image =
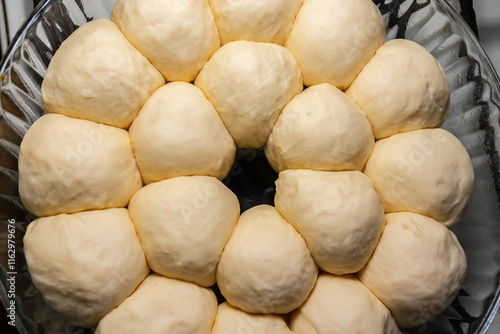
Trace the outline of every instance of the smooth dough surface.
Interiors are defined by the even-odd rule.
[[[142,187],[141,177],[133,155],[128,132],[122,129],[56,114],[46,114],[37,120],[30,128],[24,137],[20,147],[19,162],[19,188],[20,196],[26,209],[37,216],[47,216],[62,213],[72,213],[87,210],[117,207],[125,207],[135,192]]]
[[[42,83],[41,92],[44,108],[48,113],[57,113],[128,129],[142,106],[155,90],[165,83],[164,79],[145,57],[141,54],[128,42],[114,23],[104,19],[98,19],[87,23],[79,28],[64,41],[51,60],[46,72]]]
[[[318,270],[303,239],[293,227],[281,217],[279,213],[273,207],[266,205],[259,205],[244,212],[241,216],[231,237],[224,250],[217,269],[217,282],[221,292],[229,303],[247,312],[256,313],[273,313],[282,314],[290,312],[302,304],[312,289],[317,278]]]
[[[346,170],[362,170],[365,163],[373,149],[374,139],[370,124],[364,114],[348,96],[330,84],[322,84],[317,86],[310,87],[294,98],[284,109],[273,128],[265,147],[266,156],[273,169],[279,172],[288,169],[307,169],[333,171]]]
[[[347,88],[383,43],[385,38],[385,25],[379,10],[371,0],[306,0],[297,14],[295,22],[285,45],[289,49],[296,59],[304,77],[304,85],[311,86],[327,82],[343,90]]]
[[[379,243],[372,257],[365,268],[358,274],[358,278],[387,306],[400,327],[415,327],[430,320],[440,313],[450,304],[460,288],[466,273],[466,261],[465,254],[455,235],[444,226],[430,218],[413,213],[394,213],[386,215],[386,226]]]
[[[458,139],[444,129],[423,129],[394,135],[376,142],[373,152],[366,165],[364,172],[372,181],[386,212],[396,212],[407,211],[422,214],[432,218],[450,227],[458,222],[466,208],[472,194],[474,183],[474,173],[472,164],[467,151]]]
[[[377,50],[376,54],[364,68],[346,92],[360,107],[364,111],[373,127],[373,131],[376,139],[387,137],[397,133],[424,128],[432,128],[441,126],[448,115],[449,107],[450,92],[447,79],[439,63],[425,48],[410,40],[396,39],[387,42]]]
[[[205,175],[212,176],[222,179],[227,175],[233,163],[236,150],[234,142],[211,103],[207,100],[202,91],[192,84],[181,82],[174,82],[166,85],[157,90],[144,106],[130,128],[129,132],[133,149],[143,180],[146,184],[172,177],[194,175]]]
[[[384,211],[371,182],[365,175],[358,171],[338,172],[327,172],[307,170],[288,170],[280,173],[276,185],[275,205],[277,210],[304,238],[315,261],[322,270],[337,275],[357,272],[366,264],[377,244],[384,227]]]
[[[337,276],[325,273],[320,273],[316,284],[308,299],[300,308],[292,313],[290,324],[292,331],[296,334],[343,334],[347,333],[358,334],[400,334],[395,322],[387,308],[355,277],[350,275]]]
[[[141,53],[145,55],[162,74],[167,81],[193,81],[200,70],[210,57],[220,46],[220,39],[208,1],[204,0],[118,0],[112,10],[111,18],[118,26],[126,37]]]
[[[293,97],[303,91],[302,76],[295,60],[288,50],[276,44],[244,41],[236,41],[225,45],[215,53],[202,70],[194,83],[201,89],[212,103],[219,114],[238,147],[247,148],[257,148],[264,145],[276,120],[284,107]]]
[[[82,327],[93,327],[106,314],[121,303],[126,297],[130,295],[149,272],[146,260],[132,223],[126,209],[122,208],[82,212],[70,215],[65,214],[37,219],[28,226],[24,239],[24,250],[30,275],[34,284],[48,304],[70,321]]]
[[[237,1],[231,0],[209,0],[210,4],[220,36],[222,44],[239,40],[244,40],[275,43],[280,45],[284,44],[291,30],[295,17],[304,0],[241,0]]]
[[[206,176],[185,176],[166,180],[150,184],[138,191],[129,203],[129,211],[150,266],[154,271],[162,275],[196,283],[202,286],[210,286],[215,284],[216,268],[224,247],[229,239],[238,219],[240,210],[237,197],[223,184],[215,178]]]

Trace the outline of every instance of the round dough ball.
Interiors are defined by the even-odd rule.
[[[193,81],[200,70],[210,57],[220,46],[219,36],[209,4],[206,0],[118,0],[114,6],[110,17],[118,26],[126,37],[141,53],[145,55],[162,74],[167,81]]]
[[[376,250],[365,268],[358,274],[358,278],[387,306],[400,327],[415,327],[430,320],[440,313],[450,304],[460,288],[466,273],[466,261],[465,254],[454,234],[441,224],[427,217],[412,213],[395,213],[386,215],[386,226]]]
[[[126,297],[130,295],[149,272],[145,257],[126,208],[83,212],[74,214],[65,214],[37,219],[28,226],[24,239],[24,250],[29,271],[33,283],[50,306],[70,321],[82,327],[93,327],[106,314],[121,303]]]
[[[303,91],[302,76],[295,60],[288,50],[276,44],[244,41],[237,41],[225,45],[215,53],[202,70],[196,79],[195,83],[205,94],[212,103],[219,114],[238,147],[247,148],[257,148],[264,145],[276,120],[284,107],[293,97]]]
[[[292,331],[296,334],[339,334],[352,333],[363,334],[367,333],[374,334],[400,334],[395,322],[387,308],[355,277],[351,275],[337,276],[325,273],[321,273],[311,294],[304,304],[297,310],[292,313],[290,324]]]
[[[208,175],[223,179],[229,171],[233,163],[236,150],[234,142],[216,111],[200,90],[192,84],[181,82],[176,82],[168,84],[157,90],[144,106],[130,128],[130,137],[136,160],[140,170],[143,180],[146,184],[172,177],[192,175]]]
[[[375,55],[363,69],[346,92],[358,105],[364,111],[372,125],[375,138],[379,139],[403,132],[424,128],[432,128],[441,126],[448,115],[449,107],[450,92],[447,79],[439,63],[425,48],[414,42],[402,39],[398,39],[387,42],[378,49]]]
[[[169,179],[151,184],[139,190],[130,202],[129,211],[150,266],[156,272],[165,276],[196,283],[202,286],[210,286],[215,284],[216,268],[225,245],[229,239],[238,219],[240,210],[237,197],[225,186],[215,178],[206,176],[188,176]]]
[[[282,314],[290,312],[300,306],[306,299],[313,287],[317,277],[318,270],[303,239],[294,228],[283,219],[273,206],[265,205],[259,205],[244,212],[241,216],[231,237],[224,250],[217,269],[217,282],[221,292],[229,303],[247,312],[256,313],[273,313]]]
[[[474,170],[467,151],[458,139],[448,132],[442,129],[423,129],[394,135],[376,142],[373,152],[366,165],[364,172],[372,181],[386,212],[397,212],[406,211],[418,213],[432,218],[450,227],[457,223],[465,210],[471,196],[474,184]]]
[[[20,147],[19,160],[19,190],[22,201],[27,210],[38,216],[47,216],[62,213],[73,213],[86,210],[120,207],[125,207],[135,192],[142,187],[141,177],[135,161],[128,132],[122,129],[56,114],[46,114],[37,120],[30,128],[24,137]]]
[[[41,94],[45,110],[50,113],[57,113],[123,128],[128,128],[145,102],[158,87],[162,86],[165,82],[161,75],[142,54],[137,51],[125,38],[113,22],[103,19],[99,19],[87,23],[80,27],[63,42],[51,60],[44,77],[41,88]]]
[[[299,9],[302,4],[303,0],[241,0],[237,1],[231,0],[209,0],[215,20],[220,36],[222,44],[239,40],[245,40],[261,42],[268,42],[283,45],[285,42],[292,28],[293,23]]]
[[[298,13],[295,22],[285,45],[291,52],[297,61],[304,77],[304,85],[309,86],[327,82],[343,90],[349,86],[365,65],[373,56],[378,48],[383,44],[385,37],[385,24],[379,10],[371,0],[306,0]]]
[[[251,314],[238,309],[232,306],[229,303],[225,302],[218,306],[215,322],[211,334],[233,334],[237,333],[252,334],[293,334],[288,328],[283,318],[277,315]]]
[[[340,275],[359,271],[367,263],[377,244],[384,227],[384,211],[370,180],[365,175],[358,171],[340,172],[326,172],[306,170],[288,170],[280,173],[276,185],[275,205],[277,210],[304,238],[315,261],[322,270],[331,273]]]
[[[100,321],[95,333],[96,334],[136,333],[155,334],[175,333],[210,334],[212,325],[217,311],[217,300],[213,292],[209,289],[200,287],[194,284],[152,274],[145,279],[133,294],[126,299],[115,309],[108,314]]]
[[[273,169],[279,172],[288,169],[309,169],[330,171],[347,170],[361,170],[373,149],[374,140],[370,124],[364,114],[348,96],[330,84],[323,84],[316,86],[310,87],[293,99],[284,109],[277,121],[270,135],[265,147],[266,156]]]

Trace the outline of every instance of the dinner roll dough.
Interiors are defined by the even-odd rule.
[[[292,313],[290,325],[292,330],[295,334],[343,334],[347,333],[366,334],[400,334],[395,322],[387,308],[361,283],[353,275],[336,276],[325,273],[321,273],[311,294],[304,304],[298,309]]]
[[[126,297],[130,295],[149,272],[145,257],[126,208],[80,212],[75,214],[65,214],[37,219],[28,226],[24,239],[24,250],[32,282],[41,293],[48,304],[70,321],[82,327],[92,327],[106,314],[121,303]]]
[[[374,140],[370,124],[364,114],[348,96],[330,84],[324,84],[310,87],[293,99],[284,109],[272,130],[265,148],[266,157],[271,165],[277,172],[288,169],[308,169],[332,171],[345,170],[361,170],[373,149]]]
[[[245,148],[257,148],[264,145],[277,118],[286,104],[303,89],[301,73],[295,60],[288,50],[277,44],[243,41],[237,41],[225,45],[215,53],[202,70],[196,79],[195,83],[205,94],[212,103],[235,141],[237,146]]]
[[[181,82],[173,82],[157,90],[144,106],[130,128],[130,137],[136,160],[143,179],[146,184],[168,178],[189,175],[208,175],[223,179],[227,174],[232,166],[236,150],[234,142],[216,111],[200,90],[192,84]]]
[[[211,334],[261,334],[293,334],[288,328],[283,318],[277,315],[269,315],[247,313],[230,305],[229,303],[225,302],[218,306],[217,313]]]
[[[193,81],[200,70],[210,57],[220,46],[220,40],[213,16],[207,0],[150,0],[146,1],[140,0],[118,0],[114,6],[110,17],[118,26],[129,41],[143,54],[148,58],[151,62],[163,75],[167,81]]]
[[[358,275],[359,279],[387,306],[400,327],[415,327],[428,321],[443,311],[451,302],[461,287],[466,271],[466,261],[465,254],[454,234],[445,227],[430,218],[413,213],[395,213],[386,215],[386,226],[379,243],[372,257],[365,268]]]
[[[432,128],[441,126],[448,115],[449,107],[450,92],[447,79],[439,63],[425,48],[409,40],[397,39],[387,42],[378,49],[375,55],[364,68],[346,92],[360,107],[366,114],[373,127],[375,138],[379,139],[398,133],[424,128]]]
[[[276,185],[275,205],[277,210],[304,238],[315,261],[322,270],[330,273],[337,274],[355,273],[365,265],[375,248],[384,227],[384,211],[371,182],[365,175],[358,171],[338,172],[326,172],[307,170],[288,170],[280,173]]]
[[[296,59],[304,77],[304,85],[309,86],[327,82],[343,90],[349,86],[364,66],[368,62],[383,43],[385,38],[385,25],[382,17],[378,9],[371,0],[306,0],[298,13],[295,22],[285,45],[289,49]]]
[[[312,289],[317,278],[318,270],[303,239],[292,226],[285,221],[274,208],[268,205],[259,205],[244,212],[241,216],[232,235],[223,252],[217,270],[217,282],[221,292],[229,303],[247,312],[258,313],[275,313],[282,314],[290,312],[302,304]]]
[[[128,128],[142,106],[154,91],[165,82],[161,75],[144,56],[139,53],[125,38],[113,22],[101,18],[87,23],[80,27],[63,42],[51,60],[44,77],[41,88],[41,94],[45,110],[50,113],[57,113],[124,128]]]
[[[129,211],[150,266],[154,271],[165,276],[196,283],[202,286],[210,286],[215,284],[215,270],[224,247],[228,240],[238,219],[240,210],[237,197],[225,186],[215,178],[206,176],[188,176],[169,179],[151,184],[139,190],[130,202]]]
[[[453,226],[461,217],[472,194],[474,182],[474,171],[468,153],[459,140],[450,133],[442,129],[424,129],[398,134],[376,142],[372,155],[366,165],[364,172],[373,182],[374,186],[380,197],[386,212],[392,212],[409,211],[425,215],[438,221],[449,227]]]
[[[20,196],[26,209],[37,216],[47,216],[62,213],[72,213],[87,210],[126,206],[133,195],[142,185],[140,174],[135,162],[127,131],[89,121],[72,118],[57,114],[47,114],[38,119],[30,128],[24,137],[20,146],[19,161],[19,188]]]
[[[245,40],[261,42],[269,42],[283,45],[288,37],[296,15],[299,9],[302,4],[303,0],[241,0],[237,1],[231,0],[209,0],[215,20],[220,36],[222,44],[239,40]]]
[[[134,293],[101,320],[94,334],[115,334],[119,333],[150,334],[182,333],[199,334],[210,334],[217,308],[217,299],[211,290],[189,283],[152,274],[143,281]]]

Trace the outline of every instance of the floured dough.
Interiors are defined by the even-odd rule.
[[[223,250],[233,230],[239,215],[240,210],[237,197],[216,178],[205,176],[188,176],[169,179],[151,184],[138,191],[129,204],[129,211],[150,266],[154,271],[165,276],[184,280],[196,283],[202,286],[210,286],[215,284],[216,267]]]
[[[304,85],[309,86],[327,82],[343,90],[349,86],[364,66],[371,58],[383,43],[385,38],[385,25],[379,10],[371,0],[306,0],[299,11],[291,32],[285,45],[295,57],[304,77]]]
[[[225,45],[215,53],[202,70],[196,79],[195,83],[205,94],[212,103],[235,141],[237,146],[245,148],[257,148],[264,145],[277,118],[286,104],[303,89],[301,74],[296,62],[288,50],[277,44],[243,41],[237,41]]]
[[[87,210],[126,206],[133,195],[142,185],[140,174],[135,162],[127,131],[109,126],[56,114],[47,114],[38,119],[30,128],[24,137],[20,147],[19,162],[19,190],[22,201],[27,210],[38,216],[45,216],[63,213],[71,213]]]
[[[241,216],[232,235],[223,252],[217,271],[217,282],[221,292],[229,303],[247,312],[256,313],[275,313],[282,314],[290,312],[302,304],[309,294],[317,278],[318,270],[303,239],[291,225],[287,223],[273,207],[266,205],[259,205],[244,212]]]
[[[387,306],[400,327],[415,327],[428,321],[443,311],[451,302],[461,287],[466,271],[466,261],[465,254],[454,234],[441,224],[427,217],[412,213],[395,213],[386,215],[386,226],[379,243],[372,257],[365,268],[358,275],[359,279]]]
[[[407,211],[419,213],[430,217],[450,227],[457,223],[466,208],[473,190],[474,180],[474,172],[468,153],[459,140],[450,133],[442,129],[423,129],[394,135],[376,142],[373,152],[366,165],[364,172],[372,181],[386,212],[394,212]]]
[[[70,321],[82,327],[92,327],[106,314],[121,303],[126,297],[130,295],[149,272],[145,257],[126,208],[82,212],[69,215],[65,214],[37,219],[28,226],[24,239],[24,250],[29,271],[33,283],[43,296],[47,303]]]
[[[143,54],[148,58],[151,62],[163,75],[167,81],[192,81],[209,58],[220,46],[220,39],[208,1],[204,0],[118,0],[112,11],[111,18],[118,26],[129,41]]]
[[[335,274],[355,273],[364,266],[373,252],[384,227],[384,211],[370,180],[363,174],[357,171],[343,172],[326,172],[307,170],[288,170],[280,173],[276,185],[275,205],[277,210],[303,236],[314,259],[320,268],[324,271]]]
[[[45,74],[41,89],[41,93],[45,110],[50,113],[57,113],[98,122],[123,128],[128,128],[142,106],[154,91],[165,82],[161,75],[144,56],[139,53],[125,38],[113,22],[101,19],[86,23],[79,28],[65,40],[55,54],[50,63]]]
[[[245,40],[261,42],[270,42],[282,45],[284,44],[290,32],[296,15],[299,9],[302,4],[303,0],[241,0],[237,1],[231,0],[209,0],[215,20],[220,36],[222,44],[239,40]]]
[[[136,160],[143,179],[146,184],[164,179],[178,176],[197,175],[208,175],[223,179],[229,171],[233,163],[236,149],[234,142],[216,111],[200,90],[192,84],[181,82],[173,82],[157,90],[144,106],[130,128],[130,137]]]
[[[343,334],[347,333],[360,334],[400,334],[395,322],[387,308],[355,277],[351,275],[337,276],[325,273],[321,273],[311,294],[304,304],[297,310],[292,313],[290,324],[292,331],[296,334]]]
[[[180,281],[152,274],[143,281],[134,293],[115,309],[108,314],[100,321],[95,334],[112,334],[123,333],[146,334],[164,334],[168,333],[183,334],[210,334],[212,325],[217,311],[217,300],[213,292],[209,289],[200,287],[194,284]]]
[[[364,68],[346,92],[360,107],[366,114],[373,127],[375,138],[379,139],[398,133],[424,128],[440,127],[448,115],[450,92],[447,79],[438,61],[424,48],[418,44],[409,40],[397,39],[387,42],[378,49],[375,55]]]
[[[324,84],[310,87],[293,99],[284,109],[272,130],[265,148],[266,157],[273,168],[278,172],[287,169],[308,169],[332,171],[343,170],[361,170],[372,151],[374,140],[370,124],[364,114],[348,96],[330,84]]]

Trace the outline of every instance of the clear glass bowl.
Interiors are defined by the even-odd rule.
[[[445,0],[374,0],[383,14],[388,27],[387,39],[404,38],[412,40],[424,46],[439,60],[449,80],[451,91],[451,113],[443,127],[455,134],[465,145],[473,161],[476,177],[474,194],[468,209],[461,222],[453,229],[466,251],[469,267],[463,287],[452,305],[432,322],[404,333],[485,333],[500,305],[499,275],[500,271],[500,157],[497,149],[500,143],[499,113],[500,93],[499,80],[481,46],[461,18]],[[0,68],[0,273],[1,282],[0,297],[5,307],[9,302],[7,279],[14,270],[16,297],[17,328],[22,333],[36,334],[91,333],[89,329],[81,329],[67,322],[47,305],[31,282],[24,257],[22,239],[27,225],[33,218],[24,208],[19,198],[17,187],[18,180],[17,163],[20,142],[30,125],[44,113],[41,103],[40,86],[47,66],[52,56],[64,39],[79,26],[90,20],[109,17],[115,0],[48,0],[39,5],[20,31],[5,56]],[[265,163],[261,150],[250,152],[240,149],[235,167],[226,182],[239,196],[244,208],[272,200],[274,176]],[[15,220],[15,268],[8,268],[8,220]],[[248,183],[251,178],[260,180],[257,186]],[[251,167],[242,171],[241,166]],[[251,174],[246,174],[245,170],[252,170]]]

